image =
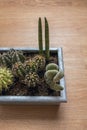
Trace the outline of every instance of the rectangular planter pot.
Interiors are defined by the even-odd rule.
[[[0,96],[0,104],[25,104],[40,105],[56,105],[63,102],[67,102],[66,92],[65,77],[63,77],[60,81],[60,85],[61,85],[65,88],[60,92],[60,96]],[[63,57],[62,48],[54,48],[50,49],[50,52],[55,53],[56,53],[58,57],[59,69],[63,70],[64,71]],[[21,50],[25,52],[32,53],[34,52],[35,53],[39,52],[38,51],[38,49],[26,48],[15,48],[13,49],[20,50]],[[11,48],[0,48],[0,52],[4,52],[9,50]]]

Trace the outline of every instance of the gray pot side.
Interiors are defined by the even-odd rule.
[[[38,105],[57,105],[64,102],[67,102],[66,90],[65,77],[65,75],[60,81],[60,85],[61,85],[65,88],[60,92],[60,96],[0,96],[0,104],[23,104]],[[64,71],[63,55],[62,48],[50,48],[50,52],[55,53],[58,55],[59,70],[60,69]],[[38,52],[38,49],[30,48],[15,48],[13,49],[20,50],[21,50],[25,52],[32,53]],[[0,52],[4,52],[9,50],[11,48],[0,48]]]

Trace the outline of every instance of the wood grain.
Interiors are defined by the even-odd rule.
[[[10,106],[12,105],[4,106],[0,105],[0,129],[3,130],[86,130],[87,128],[87,0],[65,0],[67,1],[61,0],[43,0],[45,1],[39,0],[0,0],[0,47],[14,47],[18,46],[31,47],[38,47],[37,36],[37,26],[38,17],[41,16],[43,20],[43,28],[44,26],[44,17],[46,16],[49,22],[50,28],[50,47],[63,47],[64,58],[65,70],[66,81],[68,102],[66,104],[62,104],[58,107],[59,106],[20,106],[16,105]]]

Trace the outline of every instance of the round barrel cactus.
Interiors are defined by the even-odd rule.
[[[0,91],[1,93],[4,88],[6,91],[13,82],[13,75],[11,71],[12,70],[10,70],[5,67],[1,68],[3,67],[0,67]]]
[[[33,72],[29,72],[25,77],[25,80],[23,81],[24,83],[25,84],[29,87],[36,87],[37,83],[38,85],[39,79],[39,75],[38,77],[37,73]]]
[[[40,55],[36,55],[33,59],[33,61],[37,64],[38,68],[38,71],[40,71],[44,69],[45,67],[46,61],[44,56]]]

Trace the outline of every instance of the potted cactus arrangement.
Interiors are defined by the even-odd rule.
[[[66,89],[64,75],[63,63],[62,56],[62,50],[61,48],[55,49],[54,48],[50,49],[49,40],[49,25],[47,20],[45,17],[45,48],[43,49],[42,27],[42,25],[41,18],[39,18],[38,23],[38,48],[40,49],[18,48],[0,48],[0,103],[19,103],[38,104],[57,104],[61,102],[66,102]]]

